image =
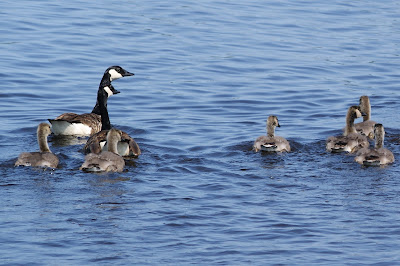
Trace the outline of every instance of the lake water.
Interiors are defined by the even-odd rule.
[[[0,13],[0,60],[2,84],[0,110],[0,199],[0,263],[4,265],[176,265],[357,264],[390,265],[400,263],[400,116],[400,57],[400,4],[395,1],[289,1],[269,2],[254,0],[237,3],[230,1],[113,1],[6,1]],[[114,174],[88,174],[78,170],[84,159],[81,150],[86,140],[49,138],[51,150],[59,157],[61,164],[55,171],[12,167],[20,152],[37,150],[36,129],[38,124],[65,112],[88,113],[94,106],[99,82],[105,69],[112,65],[119,65],[136,75],[112,82],[121,93],[110,98],[108,104],[111,123],[134,137],[142,149],[140,158],[127,161],[126,172]],[[390,166],[379,168],[361,168],[351,155],[330,154],[325,151],[325,138],[341,133],[348,106],[357,104],[361,95],[370,95],[373,120],[383,123],[386,130],[386,146],[393,151],[397,161]],[[278,115],[281,126],[276,133],[290,140],[293,152],[285,154],[262,154],[251,151],[254,140],[265,133],[265,120],[271,114]]]

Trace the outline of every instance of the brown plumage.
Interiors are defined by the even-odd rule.
[[[121,139],[118,143],[117,149],[119,155],[124,156],[138,156],[142,153],[136,141],[125,132],[121,130]],[[107,139],[107,135],[109,130],[102,130],[89,138],[84,148],[84,154],[91,153],[99,153],[103,150],[107,150],[107,145],[106,143]]]
[[[90,136],[100,131],[102,128],[101,112],[107,109],[107,99],[111,96],[120,92],[111,85],[111,81],[122,77],[135,75],[118,66],[109,67],[104,73],[100,83],[97,95],[97,101],[91,113],[78,114],[72,113],[65,113],[54,119],[48,119],[52,126],[52,130],[55,135],[67,135]]]

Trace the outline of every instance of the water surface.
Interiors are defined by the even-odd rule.
[[[256,264],[396,264],[400,259],[400,214],[400,187],[398,162],[384,168],[364,168],[355,163],[353,156],[325,153],[325,138],[340,133],[348,106],[357,104],[361,95],[370,95],[373,120],[383,123],[387,132],[386,145],[398,157],[400,153],[399,94],[399,4],[393,1],[365,1],[357,3],[310,1],[267,3],[254,0],[241,3],[178,1],[161,4],[156,1],[124,2],[110,0],[94,3],[79,2],[49,3],[26,1],[6,1],[1,12],[0,43],[2,88],[0,110],[0,159],[1,235],[0,262],[5,265],[150,264]],[[96,92],[103,72],[110,65],[120,65],[136,75],[112,82],[121,94],[111,97],[108,104],[111,123],[134,137],[142,149],[142,156],[127,162],[126,171],[118,174],[86,174],[78,170],[84,159],[82,151],[85,139],[61,139],[50,137],[50,148],[60,158],[61,164],[55,171],[12,167],[20,152],[37,150],[36,125],[64,112],[89,113],[95,104]],[[272,114],[277,115],[281,125],[276,132],[290,141],[293,152],[286,154],[262,154],[251,151],[253,141],[265,132],[265,120]]]

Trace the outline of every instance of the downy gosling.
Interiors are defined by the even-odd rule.
[[[56,155],[55,155],[50,151],[47,140],[47,136],[51,134],[50,125],[46,123],[40,123],[37,129],[37,138],[39,146],[40,152],[27,152],[21,153],[16,162],[14,166],[25,166],[42,167],[46,167],[55,168],[59,165],[59,160]]]
[[[377,123],[374,127],[375,143],[375,147],[371,149],[366,148],[359,150],[356,157],[355,156],[355,161],[365,166],[379,166],[389,164],[394,162],[394,156],[392,152],[384,147],[384,139],[385,133],[383,125]]]
[[[268,136],[262,136],[258,137],[254,143],[253,148],[255,152],[261,151],[272,152],[290,152],[291,150],[289,142],[284,138],[279,136],[275,136],[275,128],[280,126],[278,119],[276,116],[269,116],[266,123],[267,135]]]
[[[121,141],[122,132],[119,130],[113,128],[108,131],[107,136],[108,150],[102,152],[98,154],[94,153],[90,153],[85,156],[85,161],[79,169],[88,172],[122,172],[125,166],[125,162],[123,158],[118,154],[117,147],[118,142]]]
[[[326,141],[326,147],[327,151],[335,153],[342,152],[354,153],[355,152],[362,148],[368,148],[369,144],[367,137],[358,133],[357,132],[354,125],[355,118],[361,118],[362,114],[359,106],[351,106],[348,110],[346,117],[346,127],[343,136],[333,136],[329,137]]]

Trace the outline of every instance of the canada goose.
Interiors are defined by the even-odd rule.
[[[351,153],[357,151],[361,148],[365,148],[369,146],[368,139],[363,135],[357,133],[354,124],[354,120],[362,116],[359,106],[351,106],[348,110],[346,117],[346,127],[343,136],[332,136],[327,139],[326,144],[326,149],[331,152],[341,152],[345,151]]]
[[[85,161],[80,168],[80,170],[91,172],[122,172],[125,166],[125,162],[123,158],[118,155],[117,146],[118,141],[121,141],[122,132],[119,130],[113,128],[108,131],[107,136],[108,150],[102,152],[98,154],[94,153],[90,153],[85,156]]]
[[[368,137],[368,138],[373,139],[374,137],[374,126],[377,122],[370,120],[371,118],[371,108],[370,101],[368,96],[361,96],[360,99],[360,111],[366,114],[363,118],[363,122],[357,123],[355,125],[357,132]]]
[[[89,136],[95,134],[101,130],[101,126],[100,109],[102,108],[99,101],[97,96],[97,101],[91,113],[78,114],[72,113],[65,113],[61,115],[54,119],[48,119],[52,126],[52,130],[55,135],[70,135]],[[127,71],[119,66],[111,66],[105,71],[102,79],[100,83],[98,91],[98,95],[101,94],[103,98],[101,102],[107,108],[107,98],[115,94],[119,93],[119,91],[115,90],[113,86],[111,86],[111,81],[118,79],[122,77],[135,75]]]
[[[14,166],[24,166],[43,167],[47,167],[56,168],[59,162],[57,156],[52,153],[49,148],[47,140],[48,135],[51,134],[50,126],[46,123],[40,123],[37,129],[37,136],[40,152],[25,152],[21,153],[16,162]]]
[[[266,126],[267,132],[267,136],[262,136],[258,137],[254,143],[253,149],[257,152],[261,150],[261,151],[274,152],[281,152],[285,151],[290,152],[291,150],[289,142],[284,138],[279,136],[275,136],[275,127],[280,127],[280,125],[277,117],[275,116],[269,116],[267,120]]]
[[[384,137],[385,133],[383,125],[377,123],[374,127],[375,143],[375,147],[371,149],[365,148],[359,150],[356,157],[355,156],[355,161],[362,165],[369,166],[376,166],[388,164],[394,162],[394,156],[392,152],[384,147]]]

